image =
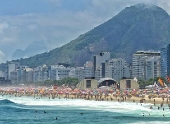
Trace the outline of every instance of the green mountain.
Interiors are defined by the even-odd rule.
[[[127,60],[127,61],[131,61],[132,54],[139,50],[160,50],[160,48],[165,47],[170,41],[170,17],[166,11],[159,7],[154,5],[138,4],[130,7],[127,7],[115,16],[106,22],[98,26],[86,33],[81,35],[74,40],[66,44],[59,48],[54,49],[48,52],[43,53],[29,58],[19,60],[22,65],[27,65],[33,67],[35,67],[39,65],[48,64],[67,63],[72,65],[81,66],[87,61],[92,60],[94,54],[98,54],[104,51],[111,52],[111,57],[121,57]]]

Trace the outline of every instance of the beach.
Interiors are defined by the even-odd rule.
[[[167,88],[165,89],[141,89],[125,90],[121,91],[118,89],[99,89],[89,90],[91,89],[81,90],[76,88],[72,89],[72,88],[67,86],[61,87],[38,87],[28,86],[20,87],[16,86],[14,87],[0,87],[0,95],[7,95],[15,97],[20,97],[27,96],[32,97],[36,99],[41,99],[45,97],[49,99],[54,99],[58,98],[58,99],[62,98],[69,99],[80,99],[98,101],[111,101],[116,102],[114,101],[121,102],[131,102],[139,104],[148,103],[150,103],[154,105],[160,105],[160,106],[164,105],[164,104],[169,106],[170,100],[169,90]]]
[[[120,124],[153,124],[168,124],[170,120],[169,95],[169,90],[165,89],[160,90],[156,89],[148,90],[144,89],[140,90],[141,89],[125,90],[121,91],[118,89],[101,89],[89,90],[91,89],[81,90],[76,88],[72,89],[73,88],[67,86],[61,87],[48,87],[20,86],[0,87],[0,111],[4,112],[1,114],[0,123],[17,124],[29,123],[40,124],[54,124],[56,123],[63,124],[67,123],[72,124],[104,124],[102,123],[109,124],[115,123]]]

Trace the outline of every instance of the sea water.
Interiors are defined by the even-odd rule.
[[[39,99],[39,98],[28,97],[0,96],[0,124],[146,124],[144,123],[151,124],[170,124],[170,110],[168,106],[164,106],[164,112],[162,107],[159,111],[157,106],[153,106],[152,104],[141,104],[124,102],[118,103],[120,102],[106,101],[97,101],[77,99],[53,99],[43,98]],[[151,111],[150,106],[154,107]]]

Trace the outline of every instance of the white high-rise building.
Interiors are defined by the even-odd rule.
[[[67,77],[71,77],[69,76],[70,72],[71,71],[75,68],[65,67],[62,65],[52,65],[51,67],[50,65],[49,72],[49,79],[52,80],[60,80]]]
[[[160,77],[161,73],[160,68],[160,56],[152,56],[154,57],[150,57],[146,58],[146,62],[145,60],[146,64],[145,69],[146,67],[145,71],[145,75],[144,75],[146,80],[151,79],[149,78],[153,78]]]
[[[84,67],[76,67],[75,70],[75,78],[77,78],[79,80],[83,80],[85,78],[84,75]]]
[[[90,78],[94,77],[93,71],[94,73],[93,68],[93,62],[89,61],[87,61],[84,65],[83,67],[76,67],[75,70],[75,78],[79,79],[77,80],[82,80],[86,78]]]
[[[137,78],[146,80],[150,78],[153,78],[153,76],[152,76],[151,77],[151,72],[155,73],[153,74],[152,75],[157,75],[158,76],[160,72],[160,61],[159,63],[160,59],[160,52],[151,51],[151,50],[149,51],[137,51],[134,55],[133,53],[132,64],[132,78],[136,78],[135,77]],[[156,62],[153,62],[158,64],[153,64],[153,65],[148,61],[152,61],[151,60]],[[157,70],[153,72],[153,71],[151,70],[156,68]],[[155,67],[158,66],[159,66],[159,67]],[[150,73],[150,77],[149,75]]]
[[[166,77],[167,75],[167,48],[162,48],[160,52],[161,60],[161,77]]]
[[[105,76],[102,76],[102,72],[106,73],[105,72],[105,69],[102,68],[102,65],[99,65],[101,66],[97,68],[95,72],[95,78],[96,80],[100,80],[101,78],[105,78]],[[104,65],[104,64],[103,63],[103,65]]]
[[[20,66],[15,70],[10,72],[10,80],[14,83],[22,83],[29,82],[33,82],[33,69],[31,68],[26,67],[28,66]]]
[[[117,58],[119,59],[112,59],[107,62],[106,63],[106,77],[109,77],[115,79],[117,81],[121,80],[123,77],[130,78],[130,69],[125,60],[121,58]]]
[[[11,79],[10,73],[13,71],[17,71],[15,70],[18,69],[20,65],[20,63],[18,62],[7,62],[7,79]]]
[[[33,77],[34,73],[32,68],[26,68],[26,82],[33,82],[34,81]]]
[[[44,81],[45,81],[49,79],[48,68],[46,65],[42,65],[44,66],[41,66],[34,68],[34,72],[33,79],[34,77],[34,82],[36,82],[41,81],[39,82]]]
[[[5,72],[2,70],[0,70],[0,77],[5,77]]]
[[[12,83],[17,83],[17,72],[18,71],[14,70],[10,72],[10,79]]]
[[[99,80],[98,78],[104,78],[105,76],[105,62],[109,60],[110,58],[110,52],[102,52],[98,55],[95,55],[94,58],[94,63],[93,61],[94,68],[94,72],[95,78]],[[99,69],[101,72],[102,73],[99,73]],[[99,74],[101,75],[98,75]]]
[[[89,61],[87,61],[84,65],[84,69],[83,74],[85,78],[89,78],[93,77],[94,73],[93,75],[93,62]]]

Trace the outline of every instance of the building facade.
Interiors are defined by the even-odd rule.
[[[155,77],[160,76],[160,52],[151,51],[151,50],[149,51],[137,51],[134,55],[133,53],[132,62],[132,78],[136,78],[134,77],[141,79],[146,80],[150,78],[154,78]],[[155,75],[153,76],[151,76],[151,75]],[[150,75],[149,77],[149,73]],[[155,69],[157,70],[154,70]],[[151,73],[152,71],[152,74]]]
[[[6,71],[7,75],[6,79],[10,79],[9,80],[13,77],[10,76],[10,74],[12,71],[16,71],[16,69],[18,69],[20,65],[20,63],[18,62],[11,62],[13,61],[9,62],[11,61],[7,62],[7,64],[6,68],[7,66]]]
[[[47,66],[46,65],[42,65],[44,66],[41,66],[34,68],[34,75],[33,73],[34,82],[40,82],[45,81],[49,79],[49,75],[48,71],[49,71]]]
[[[102,52],[98,55],[95,55],[94,58],[93,67],[94,65],[94,75],[97,80],[99,80],[99,78],[104,78],[105,76],[105,68],[106,70],[105,62],[109,60],[110,60],[110,52]]]
[[[160,57],[161,71],[161,77],[166,77],[167,75],[167,48],[161,48],[160,55],[161,59]]]
[[[167,47],[167,75],[169,78],[170,74],[170,43]]]
[[[66,67],[62,65],[53,65],[49,67],[49,80],[59,80],[63,79],[67,77],[69,77],[70,73],[70,71],[71,71],[75,68]]]
[[[145,65],[145,71],[144,76],[146,77],[143,77],[147,80],[151,78],[161,77],[159,76],[161,76],[161,72],[160,69],[161,71],[160,60],[160,56],[154,56],[152,57],[148,57],[145,61],[146,65],[145,63],[146,67]]]
[[[121,80],[123,77],[130,78],[130,69],[125,60],[121,58],[117,58],[119,59],[112,59],[106,62],[106,77],[109,77],[115,79],[117,81]]]
[[[138,82],[133,79],[122,79],[119,84],[119,86],[121,90],[130,89],[139,89],[139,85]]]
[[[76,78],[80,81],[84,79],[85,78],[84,75],[84,67],[76,67],[75,70],[75,78]]]

